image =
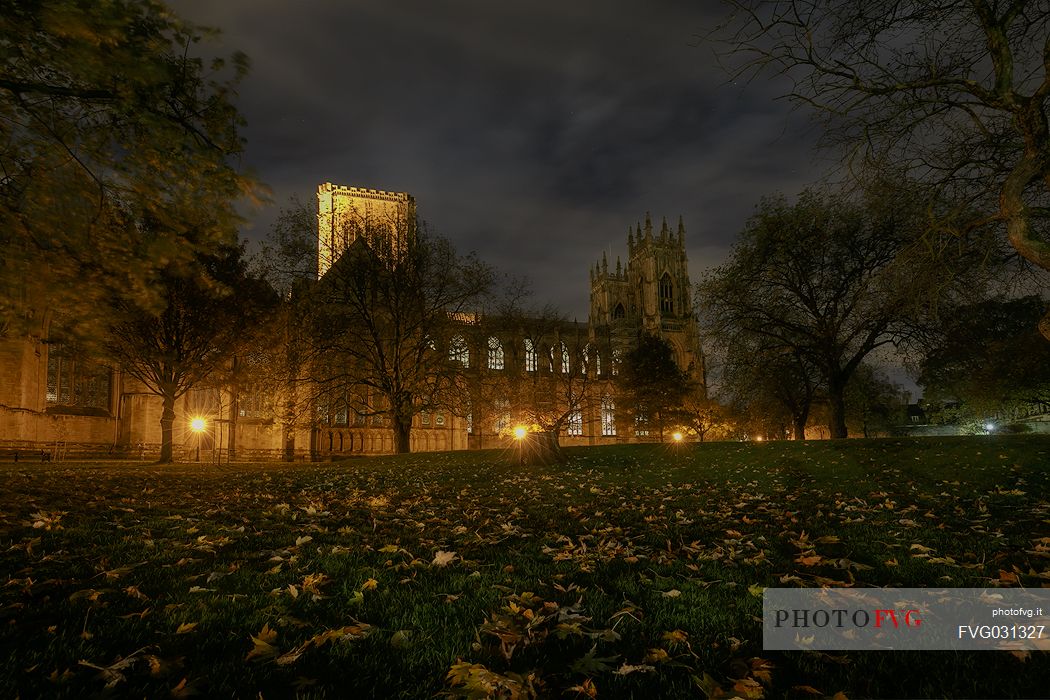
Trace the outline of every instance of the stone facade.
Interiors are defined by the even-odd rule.
[[[416,213],[414,198],[406,193],[390,192],[379,190],[340,186],[324,183],[318,187],[317,196],[318,238],[318,278],[322,277],[332,265],[362,233],[384,231],[391,239],[392,248],[402,251],[409,242],[404,238],[405,233],[413,229]]]
[[[476,386],[513,386],[483,400],[480,390],[466,410],[429,412],[416,416],[412,436],[412,451],[456,450],[508,445],[508,430],[521,416],[511,400],[548,395],[553,403],[577,381],[588,381],[587,398],[564,423],[559,441],[564,445],[589,445],[645,438],[616,423],[613,385],[618,361],[642,331],[658,335],[672,344],[678,364],[702,382],[704,369],[692,300],[681,220],[673,234],[665,222],[656,234],[647,214],[644,224],[628,231],[628,261],[611,267],[605,257],[590,272],[590,316],[588,324],[558,322],[536,331],[528,319],[504,323],[477,323],[478,319],[464,319],[463,346],[474,360],[470,372]],[[18,454],[21,459],[115,458],[152,459],[159,454],[161,402],[136,380],[69,353],[51,339],[49,315],[42,316],[38,328],[21,337],[0,336],[0,461]],[[207,387],[193,389],[177,402],[173,441],[177,460],[211,462],[288,458],[304,461],[393,452],[392,432],[377,419],[356,417],[351,410],[318,415],[312,427],[287,437],[273,417],[250,409],[229,388]],[[409,194],[338,186],[326,183],[318,187],[318,278],[322,276],[362,231],[389,230],[395,251],[411,243],[402,237],[415,219],[415,201]],[[192,418],[206,418],[204,432],[190,430]]]

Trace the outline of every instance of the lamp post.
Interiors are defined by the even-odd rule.
[[[523,453],[524,441],[528,433],[528,429],[522,425],[514,426],[513,434],[518,446],[518,462],[519,466],[523,466],[524,462],[524,457]]]
[[[206,427],[206,422],[204,418],[196,417],[191,420],[190,426],[192,431],[196,433],[197,437],[196,454],[196,461],[200,463],[200,455],[201,435]]]

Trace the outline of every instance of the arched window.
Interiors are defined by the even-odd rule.
[[[553,373],[555,370],[555,346],[550,346],[548,353],[548,357],[549,371]]]
[[[600,350],[596,350],[594,354],[595,362],[595,375],[601,375],[601,355]]]
[[[622,303],[618,303],[614,309],[612,317],[616,320],[625,318],[625,309]]]
[[[564,374],[568,374],[570,370],[570,358],[568,349],[565,343],[561,341],[560,345],[561,349],[561,372]]]
[[[533,372],[537,371],[538,361],[536,349],[532,340],[526,337],[524,341],[525,355],[525,370],[529,372]]]
[[[588,343],[583,350],[580,360],[581,362],[581,373],[584,377],[588,374],[590,365],[590,357],[593,351],[592,345]]]
[[[661,312],[673,313],[674,309],[673,296],[673,284],[669,274],[666,271],[660,279],[659,289]]]
[[[449,346],[449,360],[455,362],[459,362],[464,367],[469,367],[469,350],[463,336],[457,335],[451,339]]]
[[[332,419],[332,424],[340,426],[344,426],[348,425],[348,404],[342,399],[335,401]]]
[[[495,419],[494,424],[495,433],[502,434],[509,430],[511,423],[510,404],[508,400],[504,399],[497,399],[493,405],[493,411]]]
[[[602,397],[601,404],[601,427],[603,436],[616,436],[615,410],[615,405],[613,399],[610,394],[606,394]]]
[[[504,351],[501,343],[499,339],[495,337],[488,337],[488,369],[493,370],[500,370],[504,369]]]
[[[612,354],[612,367],[611,372],[613,376],[617,376],[619,372],[619,367],[621,363],[622,359],[622,351],[619,349],[613,349]]]
[[[583,427],[582,412],[580,409],[576,409],[571,411],[568,417],[566,432],[569,436],[583,436]]]

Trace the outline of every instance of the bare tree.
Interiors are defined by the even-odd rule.
[[[589,342],[586,326],[569,320],[552,307],[532,308],[521,303],[528,297],[526,293],[513,295],[509,300],[495,306],[492,315],[482,321],[483,343],[497,341],[514,344],[513,352],[507,352],[509,361],[498,368],[480,366],[474,381],[474,401],[494,416],[506,410],[531,431],[523,440],[523,457],[534,463],[550,463],[564,460],[559,437],[573,425],[580,428],[591,399],[592,389],[599,377],[597,351]]]
[[[472,255],[459,255],[451,242],[410,221],[359,221],[348,249],[330,268],[311,291],[312,320],[311,336],[318,356],[311,366],[311,378],[336,395],[354,399],[353,407],[360,415],[377,416],[390,421],[396,453],[410,451],[412,418],[420,412],[455,405],[466,400],[463,364],[449,346],[458,330],[473,322],[494,277],[490,268]]]
[[[1050,134],[1047,99],[1050,94],[1050,5],[1023,0],[945,0],[941,2],[899,2],[895,0],[728,0],[735,10],[727,25],[730,57],[739,76],[771,71],[794,80],[786,96],[825,115],[829,142],[850,145],[853,153],[872,163],[897,170],[910,185],[919,180],[929,186],[929,201],[949,201],[955,204],[953,211],[943,212],[939,223],[963,234],[987,224],[998,225],[1016,252],[1037,266],[1050,271],[1050,240],[1046,234],[1050,202]],[[1044,336],[1050,337],[1050,314],[1039,323]]]
[[[172,434],[176,401],[188,391],[227,366],[236,350],[243,346],[249,334],[272,307],[272,292],[267,285],[247,275],[240,248],[229,247],[220,255],[202,256],[192,265],[171,265],[162,272],[163,307],[159,310],[141,306],[132,299],[119,296],[108,310],[109,326],[105,351],[122,368],[164,401],[161,419],[162,442],[159,463],[169,463],[174,459]]]

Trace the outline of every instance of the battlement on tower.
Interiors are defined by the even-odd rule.
[[[327,182],[317,186],[318,217],[318,278],[322,277],[355,240],[366,231],[373,236],[379,234],[386,237],[391,250],[404,250],[408,243],[407,239],[416,216],[415,199],[408,193],[337,185]]]

